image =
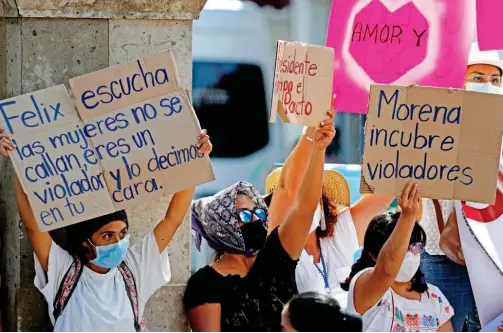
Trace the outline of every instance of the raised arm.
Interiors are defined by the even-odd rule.
[[[14,178],[15,195],[17,206],[21,219],[25,227],[28,238],[37,257],[44,271],[47,272],[48,269],[49,255],[52,243],[52,239],[48,232],[40,232],[27,196],[22,188],[21,184],[16,174],[15,173]],[[16,148],[12,143],[9,136],[6,134],[4,129],[0,129],[0,154],[8,158],[9,157],[8,152],[12,151]]]
[[[312,140],[315,128],[311,127],[306,127],[296,146],[287,159],[282,169],[278,185],[275,189],[269,209],[269,225],[268,223],[269,232],[273,231],[276,227],[284,221],[284,217],[288,215],[292,209],[308,166],[313,149],[313,144]],[[333,111],[326,111],[331,120],[334,115]],[[332,110],[335,100],[335,94],[332,100]]]
[[[294,207],[284,222],[279,228],[279,236],[282,246],[292,259],[298,259],[305,245],[309,232],[313,216],[321,196],[325,155],[326,149],[335,136],[335,132],[333,120],[329,119],[321,123],[319,128],[316,129],[313,138],[313,149],[307,169],[300,187],[299,194],[295,200]]]
[[[176,231],[181,224],[188,210],[192,200],[195,188],[191,188],[175,193],[173,196],[164,218],[154,229],[154,235],[158,246],[159,252],[163,252],[164,250],[172,239]],[[212,149],[212,145],[207,134],[206,130],[202,130],[198,138],[198,140],[199,154],[209,154]]]
[[[268,212],[270,217],[269,219],[268,230],[270,232],[277,228],[280,223],[284,221],[283,217],[291,211],[293,204],[299,190],[301,182],[306,172],[312,151],[312,142],[308,139],[313,137],[314,128],[307,127],[294,149],[286,160],[282,169],[278,185],[274,190],[274,194],[271,201]]]
[[[416,222],[417,211],[419,208],[419,189],[417,185],[409,183],[404,189],[399,200],[399,204],[402,209],[402,213],[396,226],[391,235],[382,248],[377,259],[376,265],[373,269],[362,274],[355,283],[354,296],[354,300],[355,308],[359,314],[363,314],[381,299],[384,294],[393,284],[399,271],[408,248],[412,231]]]
[[[359,244],[362,245],[365,233],[370,222],[372,218],[382,213],[387,209],[394,199],[394,195],[383,195],[369,194],[371,195],[366,195],[361,198],[350,208],[350,212],[354,223],[358,238]]]

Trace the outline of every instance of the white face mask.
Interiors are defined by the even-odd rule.
[[[420,254],[416,255],[412,254],[411,252],[407,252],[403,261],[399,272],[395,280],[402,283],[410,281],[413,277],[419,268],[421,255]]]
[[[503,88],[492,85],[494,84],[488,83],[479,83],[470,82],[466,83],[466,90],[471,91],[486,93],[498,94],[503,95]]]
[[[322,216],[321,209],[321,207],[318,203],[318,206],[314,214],[309,234],[316,230],[319,225],[320,227],[320,224]]]

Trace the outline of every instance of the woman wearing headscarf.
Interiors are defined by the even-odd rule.
[[[189,280],[184,297],[184,305],[193,331],[281,331],[281,312],[284,304],[297,292],[294,280],[295,267],[307,238],[312,218],[321,194],[324,161],[326,148],[333,139],[335,132],[332,119],[321,123],[314,133],[312,154],[309,159],[306,174],[300,186],[300,193],[289,214],[269,216],[267,207],[262,197],[253,185],[245,182],[240,182],[218,193],[212,197],[196,201],[192,207],[192,227],[197,244],[204,237],[212,248],[222,254],[216,262],[199,270]],[[268,224],[272,219],[280,219],[275,224],[280,226],[268,234]]]
[[[342,308],[346,308],[347,298],[347,292],[341,289],[340,284],[349,274],[355,253],[362,243],[365,232],[371,219],[386,210],[395,197],[391,195],[366,195],[351,206],[349,186],[345,178],[339,172],[328,170],[324,172],[322,196],[313,218],[308,239],[300,257],[296,272],[296,283],[299,292],[317,291],[329,293],[338,301]],[[299,193],[299,184],[306,172],[308,160],[313,148],[312,139],[313,128],[305,128],[304,134],[282,168],[275,169],[268,177],[266,181],[266,202],[270,203],[269,210],[271,217],[278,215],[282,216],[288,214]],[[269,230],[276,228],[281,220],[271,218],[269,225]]]
[[[393,332],[444,331],[452,332],[453,328],[450,321],[454,312],[448,301],[437,287],[426,283],[426,279],[420,268],[421,255],[426,244],[426,234],[417,222],[420,205],[419,189],[418,185],[409,183],[405,187],[399,199],[401,212],[389,212],[376,216],[371,222],[365,235],[364,244],[361,256],[353,266],[349,277],[342,286],[345,290],[349,290],[347,310],[361,315],[363,322],[363,331]]]
[[[140,244],[129,246],[128,219],[126,212],[122,211],[98,217],[67,227],[68,252],[53,241],[49,233],[39,231],[30,203],[16,175],[15,177],[15,190],[18,209],[34,252],[35,264],[35,285],[41,292],[48,303],[49,315],[55,331],[107,331],[130,332],[146,330],[143,315],[146,303],[153,293],[169,281],[171,274],[166,248],[181,223],[191,203],[194,188],[175,193],[169,205],[165,217],[143,240]],[[8,152],[15,148],[8,136],[0,128],[0,154],[8,157]],[[208,154],[212,147],[206,132],[202,131],[197,140],[200,153]]]

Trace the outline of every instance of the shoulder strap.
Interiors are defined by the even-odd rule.
[[[444,229],[445,225],[445,223],[443,217],[442,210],[439,201],[436,199],[432,199],[435,209],[439,232],[441,235]]]
[[[53,311],[53,315],[55,323],[59,317],[62,313],[68,302],[81,276],[83,270],[83,266],[81,260],[75,256],[71,265],[67,272],[66,272],[60,285],[53,304],[54,309]]]
[[[124,261],[118,267],[119,270],[124,280],[125,286],[133,311],[135,319],[135,328],[137,332],[142,332],[146,331],[146,327],[144,317],[139,318],[139,306],[137,289],[135,280],[133,275],[131,271]]]

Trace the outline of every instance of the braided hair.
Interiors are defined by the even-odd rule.
[[[348,291],[351,281],[355,275],[364,269],[375,266],[376,263],[373,258],[378,258],[380,252],[382,248],[391,235],[402,213],[395,211],[388,211],[373,218],[370,223],[364,238],[364,244],[361,256],[352,267],[350,275],[341,285],[342,289]],[[423,273],[419,267],[412,279],[412,285],[410,291],[414,290],[420,293],[427,291],[428,287]],[[410,244],[420,242],[426,245],[426,234],[422,227],[416,223],[413,229],[410,240]]]

